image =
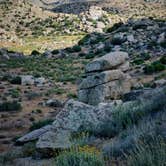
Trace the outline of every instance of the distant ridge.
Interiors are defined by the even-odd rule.
[[[101,2],[104,0],[30,0],[30,2],[38,6],[48,9],[52,9],[62,5],[75,3],[79,3],[92,2]]]

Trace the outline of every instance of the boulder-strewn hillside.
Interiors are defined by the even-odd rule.
[[[165,154],[166,150],[166,59],[166,24],[165,1],[123,0],[83,1],[74,1],[36,0],[32,1],[18,0],[1,0],[0,5],[0,128],[0,166],[55,166],[108,166],[112,165],[129,166],[164,166],[166,162]]]
[[[42,7],[46,9],[52,9],[57,7],[58,6],[64,5],[64,4],[79,3],[85,3],[98,2],[102,0],[29,0],[30,2],[38,6]]]
[[[142,1],[129,1],[125,2],[121,0],[115,1],[104,1],[96,3],[97,2],[78,2],[60,6],[53,9],[54,12],[42,9],[39,6],[24,0],[8,0],[0,2],[0,29],[1,39],[0,46],[9,48],[11,50],[22,52],[28,54],[32,52],[33,50],[37,50],[42,52],[48,48],[52,49],[61,48],[62,46],[58,45],[59,40],[63,40],[63,47],[71,46],[77,42],[85,33],[98,32],[103,32],[107,29],[112,26],[116,23],[121,22],[125,23],[128,19],[132,18],[136,18],[151,17],[158,19],[165,19],[165,6],[157,2],[153,3],[149,3]]]

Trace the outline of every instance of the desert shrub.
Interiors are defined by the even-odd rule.
[[[12,101],[14,102],[6,102],[0,103],[0,112],[9,111],[20,111],[21,109],[21,104],[16,101]]]
[[[54,50],[50,53],[54,54],[58,54],[59,52],[59,50]]]
[[[81,47],[79,45],[75,45],[75,47],[74,45],[72,49],[73,51],[74,52],[80,52],[81,51]]]
[[[166,41],[162,42],[160,44],[161,47],[166,48]]]
[[[12,164],[13,160],[14,160],[19,157],[21,157],[21,154],[19,152],[15,151],[8,151],[8,152],[0,154],[0,165],[3,166],[10,164],[8,163]]]
[[[24,155],[26,157],[31,156],[35,154],[36,150],[35,142],[32,142],[25,144],[22,148],[23,157]]]
[[[95,57],[95,54],[91,53],[87,54],[86,54],[85,58],[87,59],[91,59]]]
[[[36,109],[35,112],[38,113],[42,113],[42,110],[40,109]]]
[[[155,41],[151,41],[147,44],[147,48],[150,49],[151,49],[157,46],[159,44]]]
[[[142,165],[147,166],[164,166],[166,163],[166,155],[165,157],[166,151],[166,143],[162,137],[158,137],[156,138],[155,138],[149,142],[145,141],[139,143],[135,149],[131,151],[131,152],[127,157],[127,162],[128,166],[138,166]]]
[[[65,90],[61,88],[54,87],[54,88],[48,90],[46,93],[47,96],[51,94],[55,94],[60,95],[65,93]]]
[[[40,128],[47,125],[51,124],[53,121],[54,120],[48,119],[40,121],[37,122],[34,122],[30,128],[30,131],[32,131]]]
[[[20,92],[19,89],[11,89],[10,93],[11,93],[12,98],[18,98],[20,96]]]
[[[120,133],[117,137],[112,140],[112,142],[107,144],[103,149],[103,154],[109,158],[112,157],[124,157],[132,152],[132,150],[136,148],[137,147],[139,142],[145,141],[148,142],[152,142],[154,138],[160,137],[164,137],[164,128],[162,127],[165,123],[166,113],[163,111],[153,115],[149,116],[140,121],[138,125],[136,125],[132,126]]]
[[[81,52],[80,54],[79,52],[79,57],[85,57],[87,55],[85,53]]]
[[[124,41],[125,43],[125,40],[119,37],[114,37],[113,39],[112,37],[111,43],[114,45],[121,45]]]
[[[77,97],[78,96],[74,93],[71,93],[71,92],[67,94],[68,99],[69,98],[73,98],[76,99]]]
[[[163,64],[159,61],[156,61],[150,64],[147,64],[144,68],[144,73],[149,74],[156,73],[154,72],[159,72],[165,70],[165,65]]]
[[[100,35],[99,35],[95,38],[90,40],[90,44],[93,45],[98,44],[100,42],[104,41],[104,37],[103,37]]]
[[[101,124],[96,128],[94,129],[93,127],[89,132],[93,135],[95,135],[101,137],[113,137],[130,126],[138,124],[140,120],[149,115],[159,111],[163,110],[166,105],[166,93],[164,88],[162,93],[162,90],[158,90],[152,93],[149,99],[141,99],[134,102],[128,103],[118,106],[115,107],[111,112],[111,117],[109,117]]]
[[[163,56],[160,60],[161,63],[166,65],[166,56]]]
[[[36,51],[38,50],[33,50],[31,53],[31,55],[40,55],[40,52]]]
[[[13,77],[10,81],[11,84],[16,84],[20,85],[21,83],[21,77],[19,76],[15,76],[17,77]]]
[[[114,26],[107,29],[107,33],[110,33],[116,30],[124,24],[121,22],[117,23],[115,23]]]
[[[104,163],[100,156],[97,156],[97,155],[85,152],[78,152],[73,151],[71,152],[67,152],[63,153],[56,158],[55,165],[62,166],[104,166]]]
[[[148,60],[152,57],[147,53],[142,53],[141,56],[142,59],[144,60]]]
[[[138,58],[134,60],[133,61],[132,63],[136,65],[140,65],[144,63],[144,60],[140,58]]]
[[[98,49],[96,50],[95,50],[94,54],[99,56],[102,55],[103,51],[102,49]]]
[[[6,75],[3,76],[1,80],[2,81],[9,81],[11,78],[11,76],[6,74]]]
[[[80,52],[81,50],[81,46],[77,45],[73,46],[72,48],[68,47],[70,48],[66,48],[66,51],[70,52],[68,53]]]
[[[106,52],[110,52],[111,50],[111,46],[107,44],[106,46],[105,44],[104,51]]]
[[[91,34],[87,34],[85,37],[78,42],[79,45],[83,45],[88,44],[88,40],[89,41],[91,36],[89,35]]]
[[[136,24],[133,26],[133,30],[142,29],[146,29],[147,25],[143,24]]]

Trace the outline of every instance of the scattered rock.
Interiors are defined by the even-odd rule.
[[[34,85],[35,81],[33,76],[31,75],[23,75],[25,76],[21,76],[21,83],[23,86],[28,85]]]
[[[52,150],[61,149],[65,149],[71,147],[76,142],[72,142],[70,138],[72,132],[76,132],[83,129],[87,130],[91,128],[92,127],[96,127],[98,124],[103,122],[106,118],[106,117],[110,116],[110,113],[113,107],[118,104],[122,104],[122,102],[121,101],[117,101],[110,103],[103,103],[98,106],[100,107],[96,107],[85,104],[77,101],[71,100],[69,100],[66,104],[63,110],[57,115],[55,120],[52,125],[49,125],[40,129],[33,131],[17,140],[17,143],[26,143],[24,142],[35,140],[39,138],[39,139],[36,146],[39,151],[45,154],[50,154]]]
[[[50,125],[48,125],[44,127],[33,131],[20,138],[16,141],[16,144],[23,144],[27,142],[36,140],[37,139],[42,135],[51,129],[52,126]]]
[[[64,104],[60,101],[56,99],[48,99],[50,100],[46,101],[46,106],[53,107],[62,107],[63,105]]]
[[[25,75],[21,76],[21,83],[23,86],[30,85],[35,85],[41,87],[39,86],[44,86],[46,82],[45,78],[43,77],[39,77],[35,78],[34,76],[30,75]]]
[[[45,78],[43,77],[38,77],[40,78],[35,78],[34,83],[38,86],[43,86],[46,82]]]
[[[166,79],[159,79],[161,80],[156,80],[154,83],[155,85],[159,87],[162,86],[166,85]]]

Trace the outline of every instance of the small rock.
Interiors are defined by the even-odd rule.
[[[50,99],[46,102],[46,106],[53,107],[62,107],[63,105],[64,104],[60,101],[56,99]]]

